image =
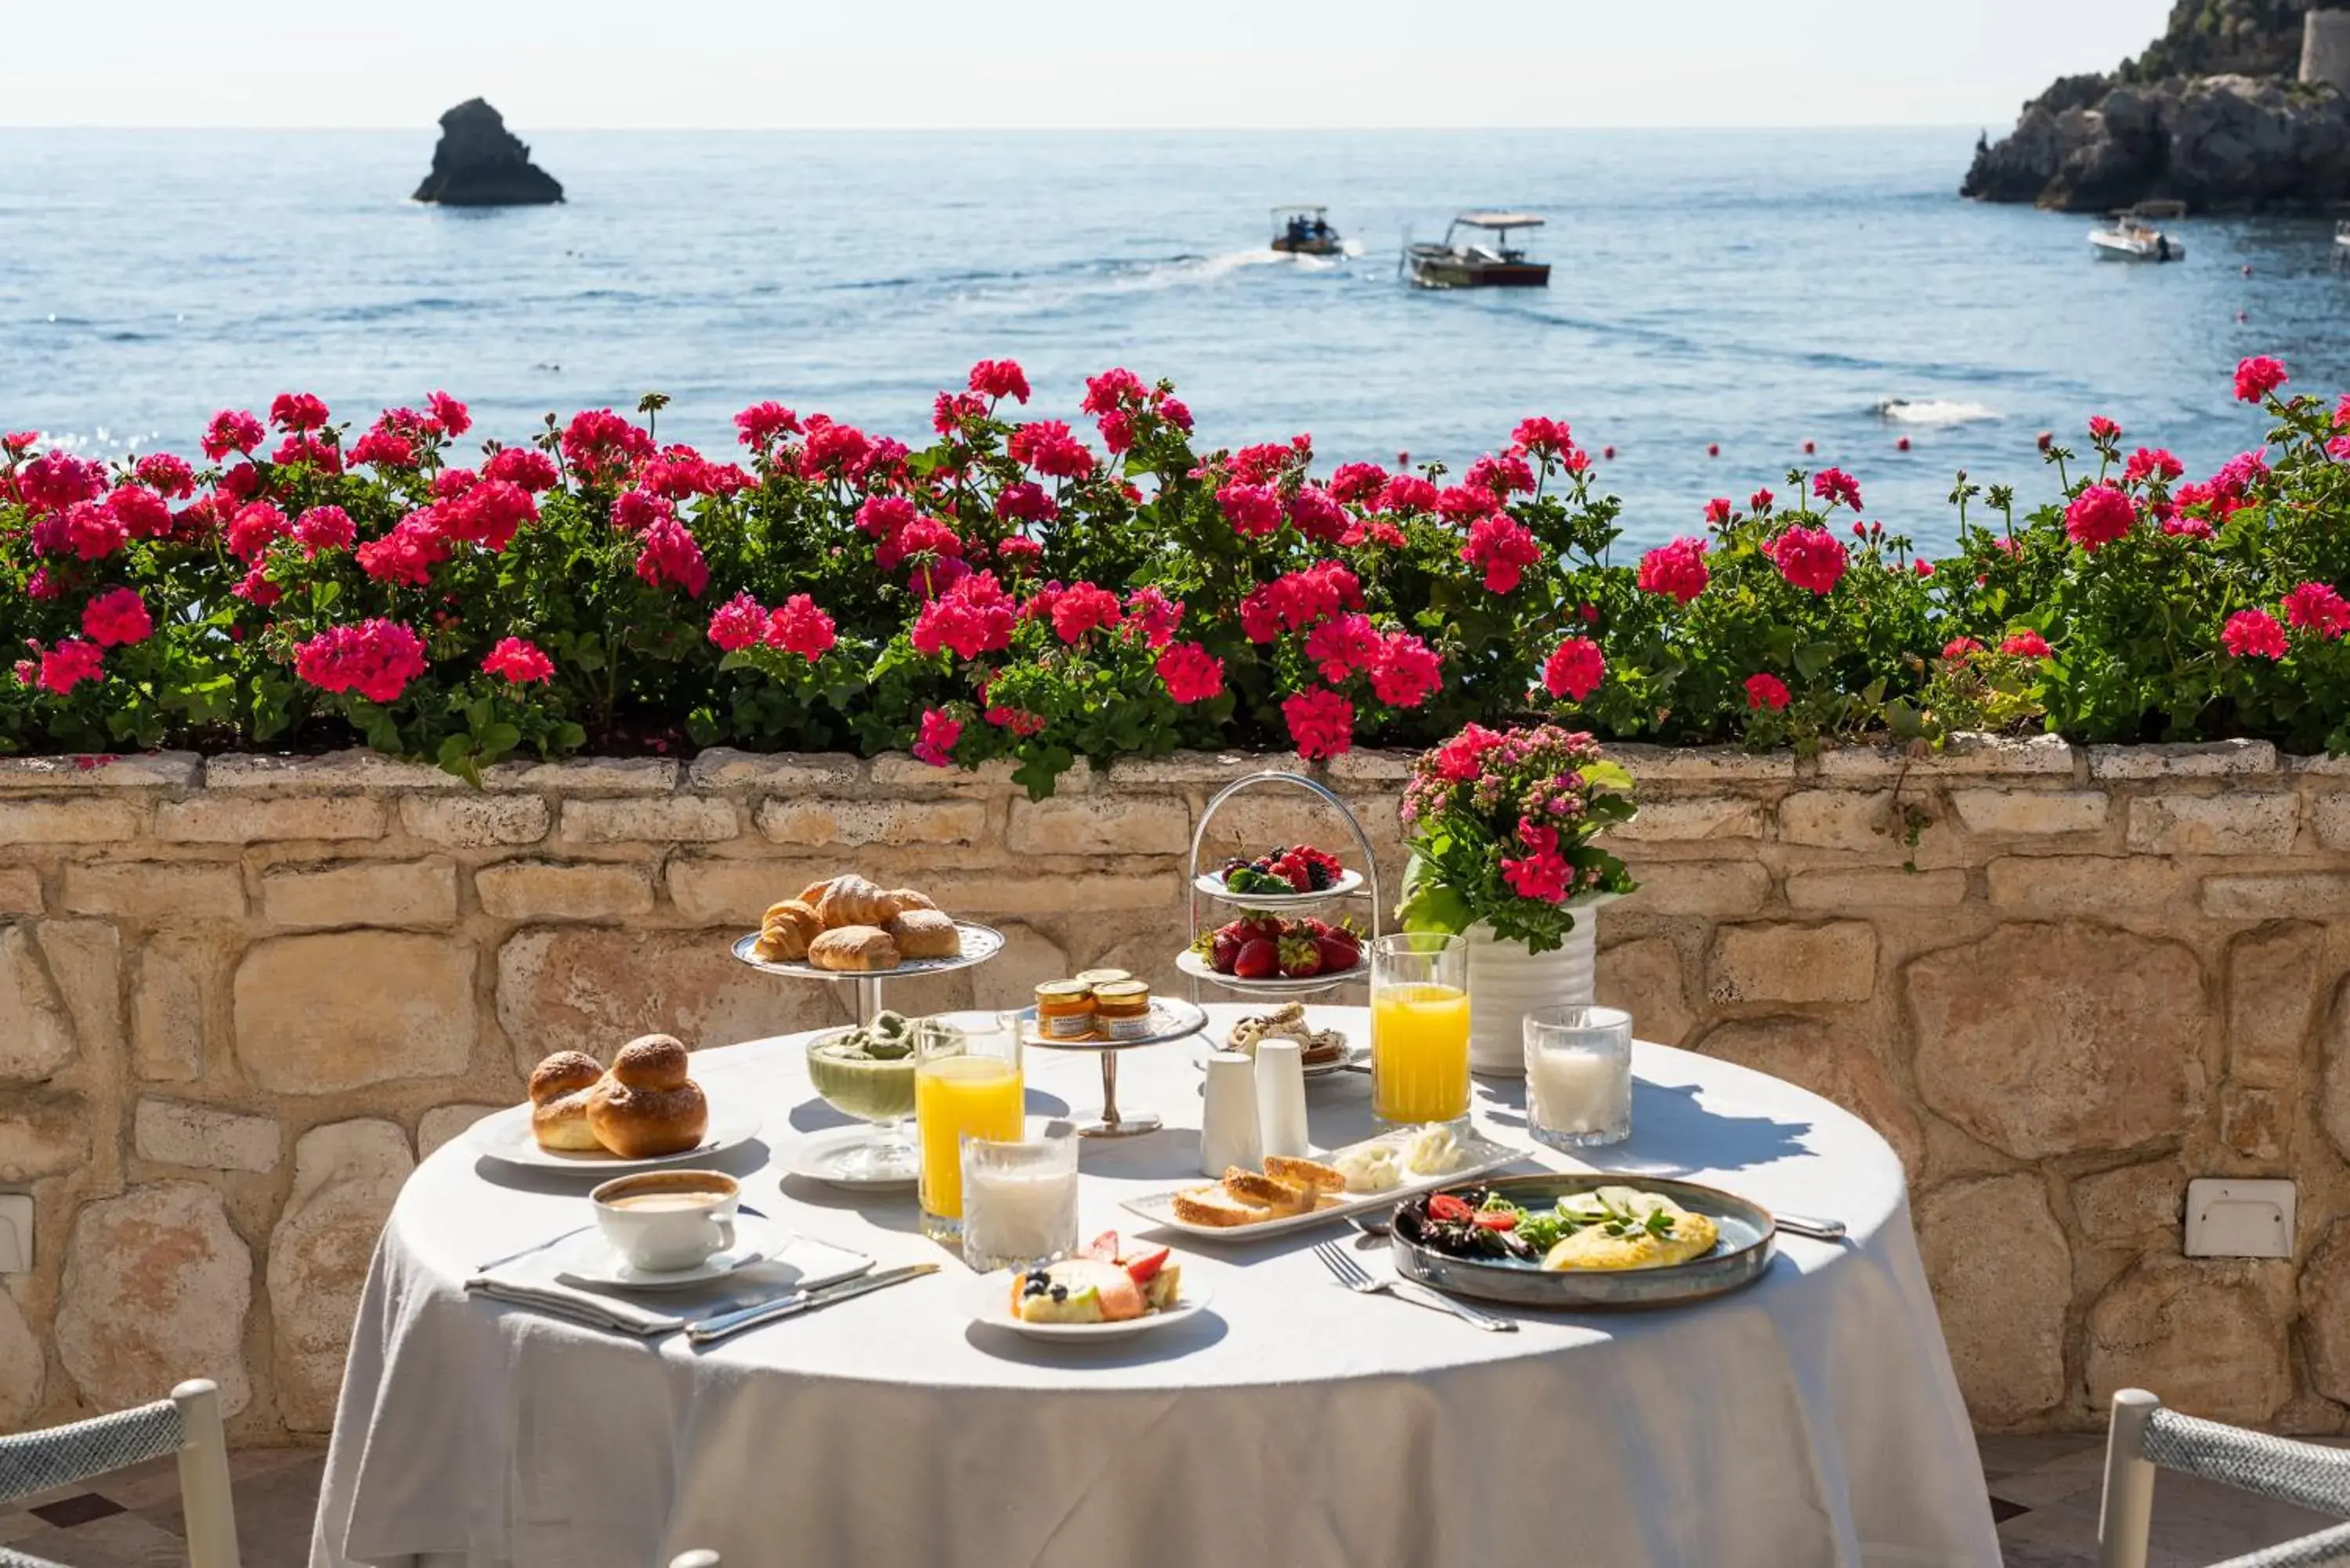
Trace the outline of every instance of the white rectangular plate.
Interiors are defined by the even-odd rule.
[[[1462,1146],[1463,1162],[1440,1176],[1410,1179],[1397,1188],[1378,1194],[1340,1194],[1310,1212],[1235,1227],[1200,1226],[1175,1218],[1171,1204],[1176,1192],[1212,1184],[1205,1179],[1127,1201],[1120,1206],[1155,1227],[1201,1240],[1241,1241],[1269,1237],[1341,1220],[1349,1215],[1386,1210],[1415,1194],[1474,1179],[1530,1157],[1528,1150],[1503,1146],[1473,1134]],[[1315,1156],[1326,1159],[1339,1150]]]

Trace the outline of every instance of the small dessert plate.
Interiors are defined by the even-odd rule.
[[[919,1177],[919,1151],[915,1151],[900,1173],[868,1172],[857,1156],[880,1143],[883,1134],[871,1125],[857,1125],[811,1134],[787,1143],[778,1153],[785,1173],[845,1189],[862,1190],[901,1189],[916,1186]]]
[[[1171,1308],[1115,1323],[1031,1323],[1019,1318],[1010,1306],[1013,1283],[1025,1271],[1003,1271],[979,1277],[969,1284],[962,1304],[972,1322],[1040,1340],[1090,1341],[1122,1339],[1166,1327],[1198,1315],[1210,1303],[1211,1293],[1205,1284],[1188,1279],[1183,1282],[1180,1298]]]
[[[653,1291],[682,1289],[721,1279],[769,1257],[777,1247],[788,1243],[790,1238],[751,1216],[738,1214],[735,1220],[736,1245],[714,1254],[691,1269],[674,1271],[640,1270],[627,1261],[593,1228],[559,1245],[552,1259],[560,1280],[575,1284]]]

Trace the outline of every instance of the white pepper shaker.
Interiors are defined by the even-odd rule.
[[[1310,1152],[1301,1044],[1294,1040],[1265,1039],[1259,1042],[1255,1054],[1254,1080],[1261,1151],[1265,1156],[1304,1157]]]
[[[1216,1051],[1207,1058],[1201,1147],[1201,1174],[1219,1179],[1232,1167],[1255,1170],[1262,1158],[1254,1064],[1243,1054]]]

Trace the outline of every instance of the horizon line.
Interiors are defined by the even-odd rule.
[[[524,126],[526,130],[610,134],[1247,134],[1277,135],[1440,134],[1534,132],[1752,133],[1783,131],[1960,130],[1980,121],[1915,121],[1665,125],[1636,122],[1610,124],[1304,125],[1120,125],[1100,124],[996,125],[601,125],[547,123]],[[219,125],[0,122],[0,132],[98,131],[162,133],[438,133],[437,121],[358,125],[276,124]]]

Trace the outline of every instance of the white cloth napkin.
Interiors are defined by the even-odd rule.
[[[569,1240],[492,1264],[467,1280],[465,1291],[609,1332],[647,1338],[670,1334],[690,1323],[850,1278],[871,1268],[873,1260],[866,1254],[795,1235],[785,1237],[764,1260],[706,1286],[674,1292],[627,1293],[616,1287],[588,1287],[560,1278],[571,1244]]]

